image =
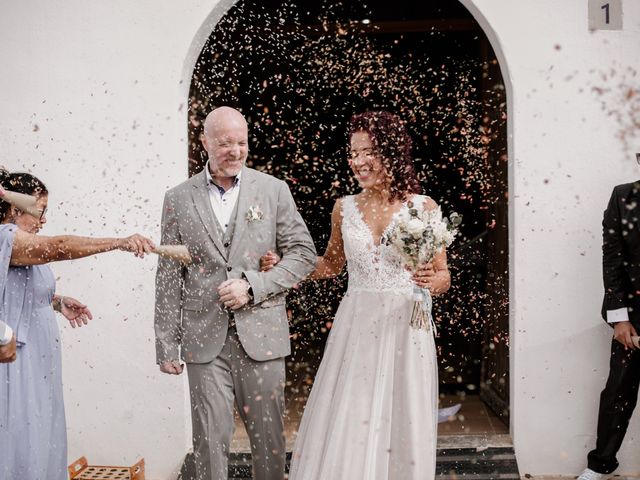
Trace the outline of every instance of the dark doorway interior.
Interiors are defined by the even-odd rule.
[[[321,253],[329,237],[329,217],[335,199],[358,191],[348,171],[346,126],[352,114],[370,109],[387,109],[402,116],[414,140],[414,154],[424,191],[440,204],[445,212],[456,211],[464,216],[462,235],[448,253],[454,282],[449,293],[436,301],[441,392],[478,393],[506,423],[508,417],[508,288],[506,106],[504,87],[497,60],[483,31],[464,7],[450,0],[410,1],[323,1],[241,0],[216,25],[198,60],[192,78],[189,109],[190,175],[202,169],[206,158],[198,137],[205,114],[216,106],[231,105],[245,113],[251,130],[249,165],[287,181]],[[289,295],[294,351],[288,362],[288,393],[294,398],[305,400],[317,370],[334,312],[346,286],[346,273],[333,281],[305,283]]]

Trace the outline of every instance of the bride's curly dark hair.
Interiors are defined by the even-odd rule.
[[[389,201],[398,200],[405,201],[408,195],[421,193],[421,188],[413,165],[412,150],[412,141],[402,121],[398,116],[386,111],[369,111],[355,115],[351,118],[349,130],[349,137],[358,132],[364,132],[370,135],[375,153],[379,155],[382,161],[387,179],[387,185],[389,189]]]

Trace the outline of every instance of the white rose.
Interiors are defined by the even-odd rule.
[[[453,240],[452,232],[449,231],[446,224],[444,222],[440,222],[433,226],[433,233],[436,244],[447,246],[451,244]]]
[[[425,226],[422,221],[417,218],[413,218],[407,223],[406,228],[408,233],[414,237],[417,238],[421,237],[425,229]]]
[[[397,213],[397,218],[400,224],[408,222],[411,218],[412,218],[409,213],[407,209],[404,209]]]

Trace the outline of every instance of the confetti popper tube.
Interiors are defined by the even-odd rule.
[[[11,191],[5,189],[4,194],[0,199],[6,201],[26,213],[36,218],[40,218],[42,211],[36,207],[36,197],[29,195]]]
[[[191,264],[192,260],[190,255],[186,246],[182,245],[157,245],[153,253],[163,257],[178,261],[186,265]]]

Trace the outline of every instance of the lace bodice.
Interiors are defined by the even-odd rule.
[[[377,291],[411,295],[413,291],[413,284],[410,273],[405,269],[392,247],[380,243],[380,239],[374,239],[373,235],[356,204],[354,196],[348,196],[343,199],[342,206],[342,234],[349,278],[348,290],[353,291]],[[414,199],[419,202],[417,195]],[[401,208],[407,208],[406,204]]]

